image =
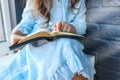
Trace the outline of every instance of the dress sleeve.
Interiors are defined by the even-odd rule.
[[[85,0],[80,0],[80,1],[77,5],[77,7],[80,7],[79,10],[76,11],[78,11],[76,15],[70,23],[72,25],[76,28],[76,34],[78,34],[82,35],[86,33],[86,13],[85,15],[86,11]]]
[[[32,0],[27,0],[27,2],[22,14],[22,19],[18,25],[15,27],[19,30],[18,31],[22,32],[22,33],[27,35],[30,34],[33,29],[35,24],[35,20],[32,12],[33,8]]]

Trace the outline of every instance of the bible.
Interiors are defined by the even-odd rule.
[[[20,40],[16,43],[10,46],[9,49],[12,50],[16,49],[29,43],[40,40],[44,40],[44,39],[48,41],[52,41],[58,38],[68,38],[80,40],[80,39],[84,38],[84,36],[72,33],[62,32],[52,31],[51,33],[50,31],[45,29],[42,29],[38,31],[29,35],[25,38]]]

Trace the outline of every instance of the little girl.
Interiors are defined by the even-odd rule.
[[[94,67],[92,65],[90,58],[91,56],[88,55],[82,52],[84,48],[83,45],[77,40],[66,38],[60,38],[50,42],[48,42],[42,45],[36,47],[30,44],[27,45],[17,53],[16,57],[13,61],[9,66],[2,70],[0,70],[0,80],[93,80],[93,77],[95,73]],[[73,33],[82,35],[85,34],[86,30],[86,24],[85,15],[86,9],[85,4],[85,0],[28,0],[22,16],[23,17],[21,21],[15,28],[12,33],[11,38],[11,43],[13,44],[30,34],[35,32],[38,30],[43,29],[47,29],[53,31],[57,31]]]

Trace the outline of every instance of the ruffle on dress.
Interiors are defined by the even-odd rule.
[[[70,56],[69,57],[65,63],[64,63],[51,75],[50,80],[71,80],[74,76],[76,73],[81,74],[79,75],[83,74],[81,75],[85,77],[89,79],[87,80],[93,80],[93,74],[96,72],[92,71],[91,73],[92,73],[90,77],[89,74],[85,67],[83,67],[83,65],[81,61],[79,59],[75,54],[73,54]]]

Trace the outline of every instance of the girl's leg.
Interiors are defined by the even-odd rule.
[[[78,75],[77,72],[74,77],[73,76],[72,80],[89,80],[81,75]]]

